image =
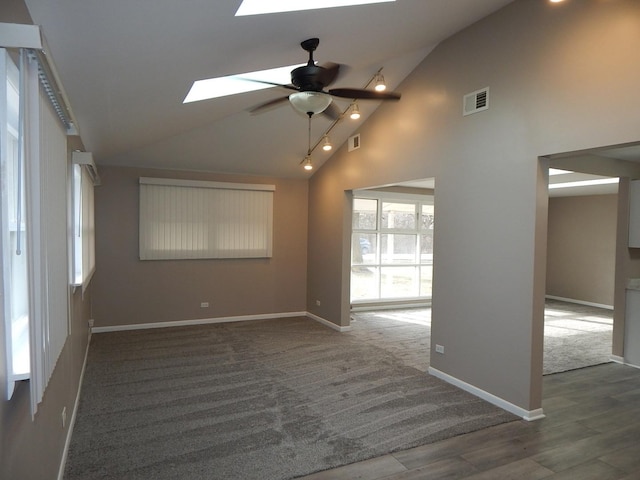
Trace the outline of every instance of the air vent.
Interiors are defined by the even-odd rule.
[[[489,86],[484,88],[468,94],[463,97],[463,116],[465,116],[489,109]]]
[[[348,151],[350,152],[354,150],[359,149],[361,144],[360,139],[360,133],[348,138]]]

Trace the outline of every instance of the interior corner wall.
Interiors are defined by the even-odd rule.
[[[549,204],[546,295],[584,302],[608,306],[614,306],[615,261],[617,213],[617,194],[607,195],[575,196],[549,198]]]
[[[539,156],[631,142],[639,140],[640,107],[640,91],[637,87],[640,68],[634,53],[640,48],[640,2],[632,0],[609,2],[594,0],[556,4],[542,1],[518,0],[441,43],[400,85],[401,101],[383,104],[360,129],[361,148],[349,153],[344,146],[311,177],[309,189],[309,245],[307,310],[339,325],[348,323],[348,297],[342,283],[349,256],[343,249],[343,238],[349,234],[343,199],[347,191],[435,176],[435,211],[438,219],[434,234],[434,274],[432,320],[432,342],[445,346],[445,355],[431,355],[431,367],[530,412],[541,407],[543,323],[547,197],[538,169]],[[462,96],[488,86],[490,90],[489,110],[468,116],[462,116]],[[322,298],[321,305],[315,305],[314,298]]]
[[[96,327],[108,327],[203,319],[214,319],[252,315],[266,315],[305,311],[306,300],[307,211],[308,180],[279,179],[248,176],[118,167],[100,167],[102,184],[95,189],[96,219],[96,272],[94,276],[93,314]],[[274,197],[273,257],[263,259],[216,259],[139,261],[138,227],[139,209],[139,188],[138,181],[140,176],[229,182],[275,184]],[[210,307],[201,309],[200,302],[208,302]]]

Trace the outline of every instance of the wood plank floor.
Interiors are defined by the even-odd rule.
[[[608,364],[545,377],[544,408],[547,418],[538,422],[513,422],[459,437],[305,477],[309,480],[372,479],[506,479],[510,478],[623,479],[640,478],[640,427],[636,426],[640,405],[640,370],[615,364]],[[366,314],[361,318],[365,323],[355,321],[352,333],[364,341],[392,349],[410,365],[427,372],[428,360],[430,318],[423,310],[397,312],[403,321],[395,323]],[[557,310],[577,308],[557,302],[550,306]]]
[[[544,377],[544,396],[543,407],[547,418],[534,422],[516,421],[434,443],[303,477],[306,480],[394,480],[471,479],[475,480],[534,479],[625,480],[640,479],[640,370],[619,364],[610,363]]]

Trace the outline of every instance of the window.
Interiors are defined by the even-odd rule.
[[[221,258],[264,258],[272,256],[273,197],[275,189],[274,185],[244,184],[151,178],[142,177],[140,181],[140,260],[151,260]]]
[[[432,196],[424,196],[393,194],[373,192],[361,192],[353,201],[351,273],[351,301],[355,303],[386,300],[409,299],[431,299],[431,289],[433,250],[433,226],[434,216]]]
[[[82,286],[83,292],[88,285],[95,270],[95,227],[94,204],[94,186],[99,184],[99,178],[90,153],[84,152],[72,152],[72,184],[73,213],[72,278],[71,283],[75,286]]]
[[[0,72],[2,79],[0,90],[0,151],[2,177],[1,244],[1,256],[4,302],[2,314],[4,318],[8,389],[8,397],[12,394],[15,381],[29,378],[30,364],[29,339],[29,315],[27,273],[27,256],[24,189],[24,167],[20,121],[20,77],[18,67],[6,50],[1,50],[0,55]]]
[[[0,300],[1,327],[5,344],[7,370],[3,378],[7,378],[7,396],[11,398],[16,380],[30,379],[31,408],[34,415],[67,340],[69,319],[68,204],[67,124],[60,120],[63,109],[55,107],[51,95],[58,91],[56,87],[41,88],[48,80],[38,51],[21,49],[16,51],[0,50],[0,150],[2,166],[2,187],[0,225],[0,264],[2,268],[2,280]]]

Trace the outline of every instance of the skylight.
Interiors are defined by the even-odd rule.
[[[299,0],[272,0],[268,1],[262,0],[244,0],[234,16],[245,16],[263,14],[287,12],[329,8],[338,7],[380,3],[393,2],[396,0],[307,0],[303,2]]]
[[[574,172],[567,170],[551,168],[549,168],[549,175],[552,176],[558,175],[569,174],[574,173]]]
[[[256,80],[270,82],[280,84],[290,84],[291,80],[290,71],[303,64],[299,64],[271,69],[251,72],[228,76],[195,81],[183,102],[187,103],[226,96],[269,88],[273,88],[272,85],[254,82],[249,80]]]
[[[619,178],[601,178],[599,179],[570,182],[550,184],[548,189],[568,188],[590,186],[596,185],[611,184],[615,184],[619,183]]]

